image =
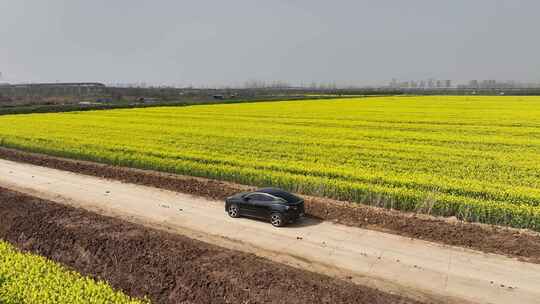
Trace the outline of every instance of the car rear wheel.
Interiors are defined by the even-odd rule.
[[[239,209],[237,205],[235,204],[231,204],[228,209],[228,213],[230,217],[235,218],[241,217],[240,216]]]
[[[272,225],[276,227],[282,227],[285,223],[285,221],[282,214],[278,213],[272,213],[271,216],[270,220]]]

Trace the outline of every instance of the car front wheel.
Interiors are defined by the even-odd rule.
[[[241,217],[240,216],[239,209],[237,205],[235,204],[231,204],[228,209],[228,213],[230,217],[235,218]]]
[[[282,227],[285,223],[285,221],[282,214],[278,213],[272,213],[271,216],[270,221],[271,219],[271,224],[276,227]]]

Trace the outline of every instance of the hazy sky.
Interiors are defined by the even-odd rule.
[[[394,77],[403,80],[433,78],[460,80],[477,79],[519,80],[540,82],[540,0],[358,0],[352,1],[288,0],[229,0],[225,1],[139,0],[0,0],[0,69],[6,81],[62,81],[141,82],[159,84],[228,85],[241,84],[247,79],[288,81],[293,83],[328,82],[334,81],[341,84],[372,84],[385,83]]]

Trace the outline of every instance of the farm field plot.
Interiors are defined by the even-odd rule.
[[[213,178],[260,186],[276,186],[302,193],[329,197],[391,208],[448,216],[454,215],[461,219],[540,230],[540,97],[387,97],[199,106],[187,107],[171,107],[83,112],[0,116],[0,145],[24,150],[126,166]]]
[[[120,292],[114,290],[103,281],[98,282],[88,277],[84,277],[77,273],[66,269],[62,266],[40,256],[17,251],[12,245],[0,239],[0,303],[118,303],[141,304],[150,302],[133,299]]]

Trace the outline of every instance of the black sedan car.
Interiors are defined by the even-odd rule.
[[[265,188],[252,192],[239,193],[226,199],[225,210],[231,217],[236,218],[241,216],[261,218],[269,220],[273,226],[280,227],[287,223],[294,222],[304,215],[304,202],[302,198],[280,189],[274,188]]]

